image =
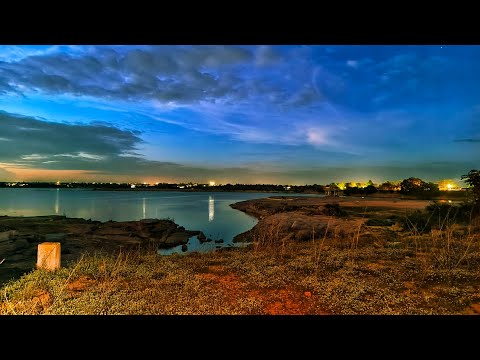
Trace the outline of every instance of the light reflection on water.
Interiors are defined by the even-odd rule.
[[[213,196],[210,195],[209,198],[209,210],[208,214],[209,218],[209,221],[213,221],[214,219],[214,211],[215,211],[214,207],[215,205]]]
[[[290,196],[283,193],[211,192],[202,192],[190,193],[171,191],[99,191],[72,189],[17,189],[0,188],[0,215],[19,216],[58,215],[102,221],[127,221],[151,218],[163,219],[168,218],[188,230],[200,230],[213,241],[201,244],[196,237],[192,237],[187,245],[189,251],[210,251],[219,246],[241,246],[232,242],[233,236],[248,230],[256,224],[256,219],[240,211],[230,208],[230,204],[244,200],[274,196]],[[166,253],[181,252],[181,246],[167,251]],[[215,240],[224,239],[224,243],[215,243]]]
[[[202,253],[209,252],[213,251],[219,248],[228,247],[244,247],[249,245],[251,243],[235,243],[231,242],[223,243],[217,243],[213,240],[210,242],[204,242],[203,244],[198,240],[197,236],[193,236],[188,240],[187,247],[187,251],[182,251],[182,245],[167,249],[159,249],[158,253],[162,255],[183,254],[187,254],[191,252],[198,252]]]

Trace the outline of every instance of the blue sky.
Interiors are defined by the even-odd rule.
[[[195,182],[244,183],[322,184],[334,181],[399,180],[412,176],[434,181],[446,178],[457,178],[480,165],[480,46],[451,45],[377,45],[301,46],[277,45],[115,46],[0,46],[0,180],[60,180],[176,182],[191,181]]]

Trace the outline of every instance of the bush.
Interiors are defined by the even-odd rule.
[[[428,214],[432,215],[432,220],[447,224],[456,223],[468,224],[472,218],[478,215],[479,211],[479,206],[477,206],[473,203],[465,202],[459,205],[455,205],[448,203],[442,203],[434,202],[427,206],[425,210]]]
[[[368,219],[365,223],[365,225],[370,226],[390,226],[394,224],[395,222],[391,219]]]
[[[408,215],[402,220],[402,225],[404,229],[420,233],[430,232],[432,227],[431,224],[431,215],[424,211],[416,210]]]
[[[336,217],[345,216],[346,214],[346,212],[342,209],[338,203],[327,203],[324,208],[323,210],[323,214],[330,216],[338,216]]]

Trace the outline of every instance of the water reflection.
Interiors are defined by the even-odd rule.
[[[214,220],[214,208],[215,204],[214,201],[214,197],[210,195],[209,198],[209,220],[210,222]]]
[[[143,219],[147,218],[146,217],[146,199],[144,196],[143,201],[143,207],[142,205],[143,213]]]
[[[90,219],[100,221],[128,221],[145,219],[153,216],[158,219],[169,218],[179,225],[189,230],[196,230],[201,231],[213,241],[199,244],[197,239],[192,239],[188,245],[188,252],[197,248],[207,249],[211,248],[232,246],[234,237],[238,234],[252,228],[257,222],[255,218],[230,207],[231,203],[256,198],[285,195],[281,193],[277,193],[191,192],[193,193],[152,191],[138,192],[102,191],[67,189],[19,189],[0,188],[0,215],[25,216],[64,214],[68,217]],[[205,214],[208,201],[208,219]],[[224,243],[214,241],[224,239]],[[147,210],[147,199],[149,207]]]
[[[247,247],[252,243],[236,243],[218,244],[212,241],[212,242],[201,243],[195,235],[188,240],[187,244],[187,251],[182,251],[182,244],[175,247],[166,249],[160,249],[156,252],[161,255],[186,254],[194,252],[205,253],[217,250],[217,249],[225,247]]]
[[[57,188],[56,190],[56,194],[54,210],[57,215],[59,214],[59,195],[60,189]]]

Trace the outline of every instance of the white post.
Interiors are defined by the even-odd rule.
[[[38,269],[55,270],[60,268],[61,252],[61,244],[58,242],[45,242],[38,245],[37,266]]]

